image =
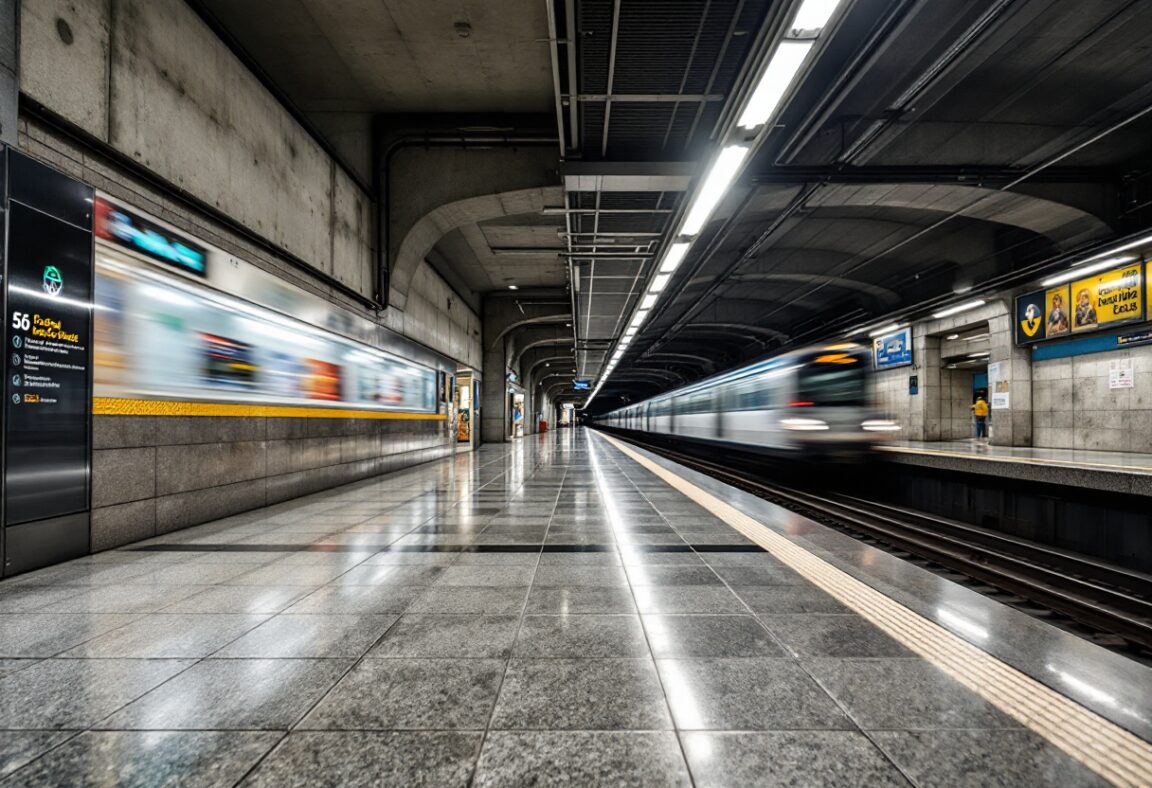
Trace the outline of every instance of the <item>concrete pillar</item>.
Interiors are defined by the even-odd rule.
[[[18,50],[19,22],[20,0],[0,0],[0,142],[13,147],[17,146],[17,132],[19,77]]]
[[[1031,446],[1033,442],[1032,421],[1032,370],[1030,348],[1016,346],[1014,340],[1014,314],[1002,314],[990,319],[988,323],[990,335],[990,365],[1000,363],[1000,377],[1008,382],[1009,408],[992,408],[990,421],[991,427],[990,442],[995,445],[1018,446]],[[990,399],[996,398],[995,383],[989,372]]]

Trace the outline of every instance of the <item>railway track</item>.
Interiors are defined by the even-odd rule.
[[[838,493],[816,493],[764,478],[765,462],[754,455],[740,454],[741,469],[731,468],[732,453],[726,451],[726,462],[675,449],[661,441],[641,440],[630,434],[619,434],[630,442],[887,550],[918,559],[918,563],[949,576],[958,575],[969,580],[968,585],[991,586],[998,599],[1103,645],[1147,662],[1152,660],[1152,577],[1082,556],[956,521]]]

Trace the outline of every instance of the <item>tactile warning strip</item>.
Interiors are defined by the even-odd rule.
[[[887,597],[851,575],[802,548],[721,499],[650,460],[619,441],[601,434],[604,439],[691,499],[705,507],[815,585],[1011,717],[1031,729],[1104,778],[1119,786],[1152,786],[1152,745],[987,653],[944,628]]]

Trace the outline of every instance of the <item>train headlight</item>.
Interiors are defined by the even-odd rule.
[[[780,421],[780,425],[786,430],[799,431],[817,431],[828,430],[829,426],[825,421],[811,418],[785,418]]]
[[[893,421],[882,419],[865,420],[861,425],[864,431],[875,432],[895,432],[901,429],[900,425]]]

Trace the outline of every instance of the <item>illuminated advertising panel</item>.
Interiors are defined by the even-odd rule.
[[[1116,324],[1142,319],[1144,314],[1141,272],[1142,264],[1135,264],[1101,273],[1071,283],[1071,331],[1078,332],[1092,330]]]
[[[913,354],[911,342],[911,327],[905,327],[894,332],[873,338],[873,355],[874,365],[877,370],[894,368],[911,365],[913,361]]]

